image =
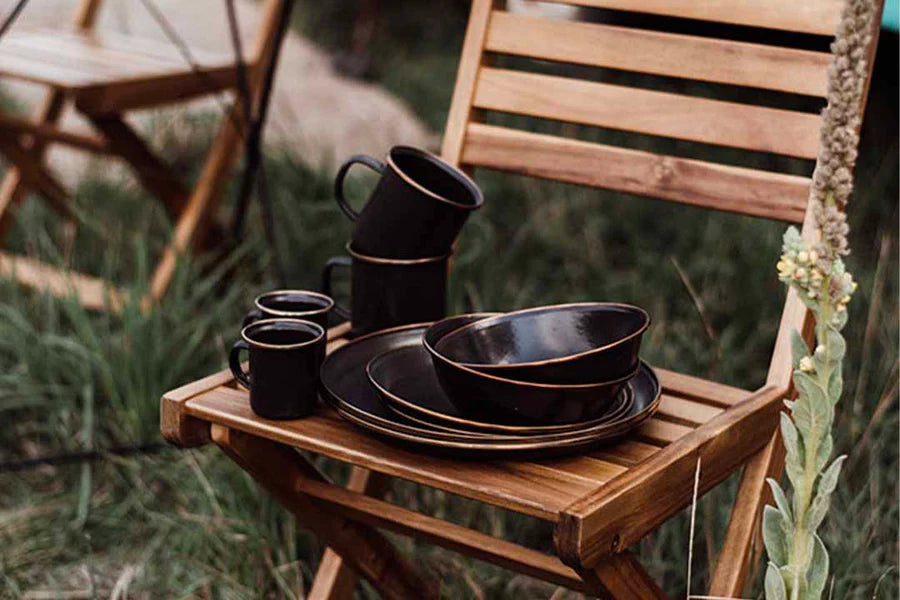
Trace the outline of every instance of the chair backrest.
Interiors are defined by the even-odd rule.
[[[843,0],[567,0],[568,4],[605,10],[598,16],[628,20],[629,26],[528,16],[507,11],[502,1],[473,0],[442,150],[444,159],[463,168],[484,167],[795,223],[804,223],[812,168],[818,152],[821,107],[824,103],[830,54],[826,45],[839,23]],[[552,134],[486,122],[495,114],[511,114],[564,123],[686,141],[706,152],[702,159],[658,153],[574,138],[561,126]],[[623,72],[649,75],[646,80],[666,81],[679,92],[648,88],[643,78],[628,85],[572,76],[598,67],[618,82]],[[776,347],[776,356],[784,352],[791,328],[802,329],[805,311],[790,297]],[[803,159],[805,174],[779,172],[775,167],[791,161],[764,160],[767,154]],[[747,89],[764,90],[761,102],[752,104],[740,101]],[[708,152],[710,146],[728,147],[730,164],[712,162],[722,153]],[[745,165],[735,166],[733,155],[748,155]],[[563,69],[565,76],[550,72]]]

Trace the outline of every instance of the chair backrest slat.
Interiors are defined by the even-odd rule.
[[[809,181],[807,177],[776,173],[674,157],[665,157],[642,151],[494,126],[475,122],[468,124],[462,162],[469,165],[478,165],[499,170],[518,172],[528,175],[664,199],[701,207],[718,209],[793,222],[802,222],[807,202]]]
[[[550,19],[498,11],[493,11],[485,43],[485,51],[569,63],[614,68],[643,73],[751,87],[822,97],[826,94],[826,70],[830,57],[829,53],[743,42],[593,23]]]
[[[465,169],[480,166],[664,199],[703,207],[799,223],[803,220],[809,182],[819,145],[820,110],[825,94],[829,59],[826,35],[832,35],[840,16],[842,0],[705,0],[575,0],[567,4],[612,10],[585,19],[599,18],[607,23],[560,19],[507,12],[503,0],[474,0],[442,148],[443,158]],[[635,145],[613,131],[672,140],[660,154],[631,150]],[[788,34],[770,35],[772,29],[809,34],[795,39]],[[580,135],[579,129],[599,128],[607,133]],[[761,153],[802,160],[770,160]],[[710,145],[729,149],[727,154],[711,151]],[[651,14],[646,20],[627,13]],[[728,24],[710,26],[697,20]],[[646,139],[636,147],[648,148]]]
[[[478,108],[653,135],[812,159],[816,158],[818,147],[819,117],[815,114],[710,99],[522,71],[481,67],[472,104]]]
[[[833,35],[840,18],[843,0],[631,0],[565,0],[568,4],[591,7],[621,10],[755,27],[767,28],[821,35]]]

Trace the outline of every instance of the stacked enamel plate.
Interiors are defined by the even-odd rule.
[[[454,316],[433,324],[404,326],[374,333],[344,345],[327,358],[320,373],[324,399],[345,418],[378,435],[402,443],[457,456],[543,456],[575,452],[620,438],[652,416],[660,399],[660,383],[651,368],[639,358],[640,341],[650,318],[641,308],[622,304],[580,303],[535,308],[503,314],[485,313]]]

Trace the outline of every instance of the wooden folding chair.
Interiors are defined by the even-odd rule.
[[[200,175],[192,190],[184,185],[127,124],[123,116],[128,111],[155,107],[237,89],[240,77],[234,54],[190,51],[197,65],[189,65],[176,47],[152,40],[92,30],[102,0],[80,0],[72,30],[11,30],[0,41],[0,76],[45,85],[50,88],[32,121],[0,112],[0,153],[12,164],[0,185],[0,237],[8,231],[14,207],[25,198],[29,189],[40,193],[63,217],[74,220],[67,193],[42,162],[47,147],[55,142],[79,149],[122,159],[133,168],[141,184],[162,201],[174,224],[174,236],[154,270],[149,293],[155,301],[163,295],[175,270],[177,256],[192,244],[199,245],[221,195],[229,171],[241,146],[242,131],[245,126],[239,94],[229,108],[231,116],[224,116]],[[0,273],[59,295],[75,294],[84,306],[94,309],[119,309],[121,293],[103,279],[61,270],[31,258],[0,252]],[[279,12],[284,0],[267,0],[245,68],[252,101],[256,103],[261,75],[272,56]],[[56,124],[68,101],[91,122],[99,135],[85,135],[60,129]]]
[[[765,384],[754,392],[658,368],[664,393],[657,415],[625,441],[576,457],[538,461],[471,462],[431,457],[382,442],[348,424],[326,409],[308,419],[276,423],[256,417],[227,370],[168,393],[161,399],[161,430],[168,440],[187,447],[214,441],[330,546],[308,597],[319,600],[350,597],[358,573],[387,598],[420,598],[435,594],[435,587],[374,528],[382,528],[424,539],[483,560],[574,589],[625,600],[666,597],[628,548],[691,503],[698,460],[700,495],[745,467],[727,533],[712,579],[710,596],[739,597],[761,550],[758,534],[760,510],[767,501],[766,476],[780,477],[784,459],[776,428],[782,401],[791,391],[790,330],[809,332],[810,316],[793,291],[786,301]],[[820,118],[816,113],[749,105],[493,66],[497,55],[513,55],[553,63],[572,63],[823,98],[829,53],[654,30],[528,17],[506,12],[498,1],[474,0],[444,140],[443,158],[465,168],[489,168],[608,189],[707,208],[802,224],[805,236],[814,234],[808,206],[809,177],[652,153],[487,123],[490,112],[501,112],[807,159],[810,173],[817,153]],[[398,477],[553,522],[557,558],[378,499],[389,477]],[[834,0],[695,2],[691,0],[572,0],[578,4],[830,37],[838,22],[842,3]],[[347,489],[329,483],[294,448],[325,455],[355,466]],[[345,326],[330,331],[331,349],[344,343]],[[876,40],[869,51],[871,69]]]

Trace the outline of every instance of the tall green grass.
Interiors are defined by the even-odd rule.
[[[220,368],[252,296],[274,284],[269,253],[253,209],[245,242],[223,254],[198,257],[180,266],[173,287],[159,306],[145,315],[136,308],[153,260],[167,239],[169,226],[154,201],[118,180],[94,178],[80,184],[77,195],[85,225],[66,251],[55,217],[34,201],[26,205],[10,242],[13,248],[130,283],[134,299],[121,316],[87,313],[71,300],[58,300],[2,283],[0,313],[0,460],[158,440],[158,399],[163,392]],[[784,295],[774,271],[782,224],[494,173],[478,173],[487,201],[464,230],[450,285],[451,310],[502,309],[577,299],[622,300],[646,306],[655,320],[644,347],[651,362],[750,388],[762,384]],[[0,476],[0,596],[14,598],[34,590],[80,591],[104,598],[118,585],[134,597],[302,598],[323,549],[215,448],[190,451],[166,450],[146,457],[114,458],[83,465],[48,466]],[[849,262],[861,286],[851,306],[845,395],[838,411],[837,450],[851,456],[822,537],[831,550],[835,578],[833,598],[897,598],[898,473],[897,384],[898,289],[896,79],[875,91],[863,140],[856,195],[850,208],[853,254]],[[324,258],[340,253],[350,229],[331,199],[330,173],[312,171],[295,156],[272,155],[265,164],[278,222],[279,249],[291,286],[316,287]],[[434,128],[440,128],[449,99],[465,6],[453,4],[429,44],[413,34],[415,24],[435,21],[407,2],[405,10],[389,8],[377,42],[375,78],[406,99]],[[426,545],[397,538],[397,542],[442,578],[445,598],[549,598],[554,587]],[[408,483],[397,482],[390,499],[425,512],[542,549],[552,549],[552,531],[545,523]],[[684,595],[689,521],[681,514],[635,548],[672,596]],[[703,591],[728,519],[736,481],[732,479],[699,501],[692,592]],[[325,5],[301,4],[301,27],[321,32],[322,42],[341,44],[344,32],[334,19],[351,11],[341,2]],[[194,173],[200,151],[190,146],[180,153],[183,172]],[[346,467],[319,459],[320,466],[339,481],[346,476]],[[197,139],[209,139],[207,123],[194,124]],[[376,597],[363,585],[359,597]]]

